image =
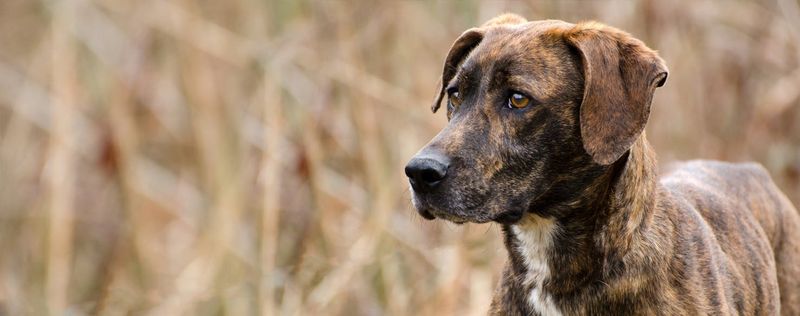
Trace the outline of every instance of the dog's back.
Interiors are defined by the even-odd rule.
[[[730,299],[744,302],[738,312],[765,310],[763,304],[772,304],[765,299],[772,296],[770,285],[777,278],[782,315],[800,315],[800,216],[790,201],[776,186],[765,169],[755,163],[737,164],[709,161],[691,161],[678,166],[660,181],[672,197],[671,201],[690,216],[695,212],[703,219],[698,223],[688,219],[686,225],[697,225],[697,230],[710,229],[716,240],[706,241],[719,245],[710,248],[717,253],[711,254],[712,262],[698,263],[713,265],[715,260],[723,260],[731,269],[727,273],[735,277],[726,279],[733,281],[728,284],[719,283],[715,285],[721,293],[733,293],[747,287],[752,297],[720,297],[721,300]],[[729,234],[733,230],[739,234]]]

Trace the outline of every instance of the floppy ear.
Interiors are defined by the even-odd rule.
[[[595,162],[602,165],[608,165],[618,160],[632,145],[643,131],[650,112],[650,106],[655,88],[665,84],[668,72],[663,60],[643,43],[624,32],[614,28],[594,23],[576,25],[575,28],[565,33],[565,40],[579,51],[582,59],[584,79],[584,93],[580,111],[580,126],[584,149],[590,154]]]
[[[459,36],[451,47],[449,52],[445,60],[444,67],[437,95],[431,109],[434,113],[438,110],[445,93],[445,87],[456,74],[458,66],[463,60],[480,42],[483,38],[484,33],[482,29],[472,28],[466,31]]]

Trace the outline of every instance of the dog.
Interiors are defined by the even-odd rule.
[[[573,24],[554,20],[530,22],[519,16],[506,13],[460,35],[447,54],[433,112],[446,100],[448,124],[404,167],[412,189],[412,201],[421,217],[461,223],[500,223],[509,257],[488,312],[493,315],[800,315],[800,215],[762,167],[754,163],[737,164],[709,161],[688,161],[659,179],[655,155],[643,133],[655,89],[664,85],[669,72],[663,60],[645,44],[619,29],[594,22]]]

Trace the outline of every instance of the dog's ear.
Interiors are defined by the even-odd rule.
[[[650,106],[655,88],[660,87],[665,83],[668,72],[663,60],[643,43],[623,31],[596,23],[579,24],[565,33],[565,41],[577,49],[582,59],[584,79],[584,93],[580,111],[580,126],[584,149],[590,154],[595,162],[607,166],[619,159],[632,145],[643,131],[650,112]]]
[[[483,29],[477,28],[473,28],[467,30],[459,36],[451,47],[449,52],[445,60],[443,72],[437,93],[437,95],[431,108],[434,113],[438,110],[445,93],[445,87],[455,75],[459,65],[463,60],[480,42],[483,39],[484,33]]]

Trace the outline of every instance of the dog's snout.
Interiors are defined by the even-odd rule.
[[[446,176],[449,165],[449,161],[447,158],[440,155],[422,155],[412,159],[405,167],[405,172],[414,190],[420,192],[426,192],[435,188]]]

